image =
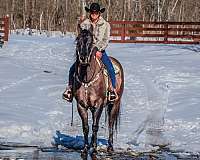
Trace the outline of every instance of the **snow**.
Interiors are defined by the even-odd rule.
[[[110,44],[107,50],[107,53],[117,58],[123,64],[125,75],[125,89],[122,101],[120,131],[115,139],[115,148],[131,148],[135,150],[140,150],[151,149],[150,144],[156,144],[160,145],[169,144],[172,149],[182,149],[187,151],[200,152],[200,113],[199,109],[200,103],[200,51],[200,47],[196,45],[132,44]],[[62,98],[62,94],[65,89],[67,80],[69,67],[74,62],[74,53],[75,45],[73,36],[61,37],[30,36],[26,35],[18,35],[12,34],[9,41],[0,51],[0,141],[21,142],[46,146],[51,144],[52,137],[57,129],[63,133],[74,136],[82,135],[82,128],[80,118],[74,105],[74,125],[70,127],[71,119],[71,104],[65,102]],[[106,139],[109,134],[102,115],[98,137]],[[91,115],[89,121],[91,122]]]

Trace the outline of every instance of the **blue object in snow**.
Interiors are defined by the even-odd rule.
[[[63,134],[59,131],[56,131],[56,136],[53,137],[54,141],[54,144],[58,146],[59,145],[66,147],[66,148],[79,150],[83,149],[84,145],[84,140],[83,136],[77,136],[75,137]],[[97,141],[97,145],[101,146],[103,145],[107,145],[107,140],[105,139],[98,139]]]

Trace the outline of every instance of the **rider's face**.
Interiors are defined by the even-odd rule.
[[[100,13],[98,12],[92,12],[90,13],[92,20],[93,21],[94,21],[98,19],[100,15]]]

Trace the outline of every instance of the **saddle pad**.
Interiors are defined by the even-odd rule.
[[[119,67],[114,63],[112,62],[114,61],[111,61],[113,65],[115,71],[115,75],[117,75],[120,71]],[[108,76],[108,72],[104,64],[104,74],[107,78]],[[99,59],[97,57],[96,60],[98,63],[100,67],[101,65],[101,63]]]

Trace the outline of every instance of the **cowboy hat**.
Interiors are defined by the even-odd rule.
[[[105,8],[100,8],[100,5],[97,3],[92,3],[90,6],[90,7],[91,8],[85,7],[86,12],[98,12],[103,13],[105,10]]]

